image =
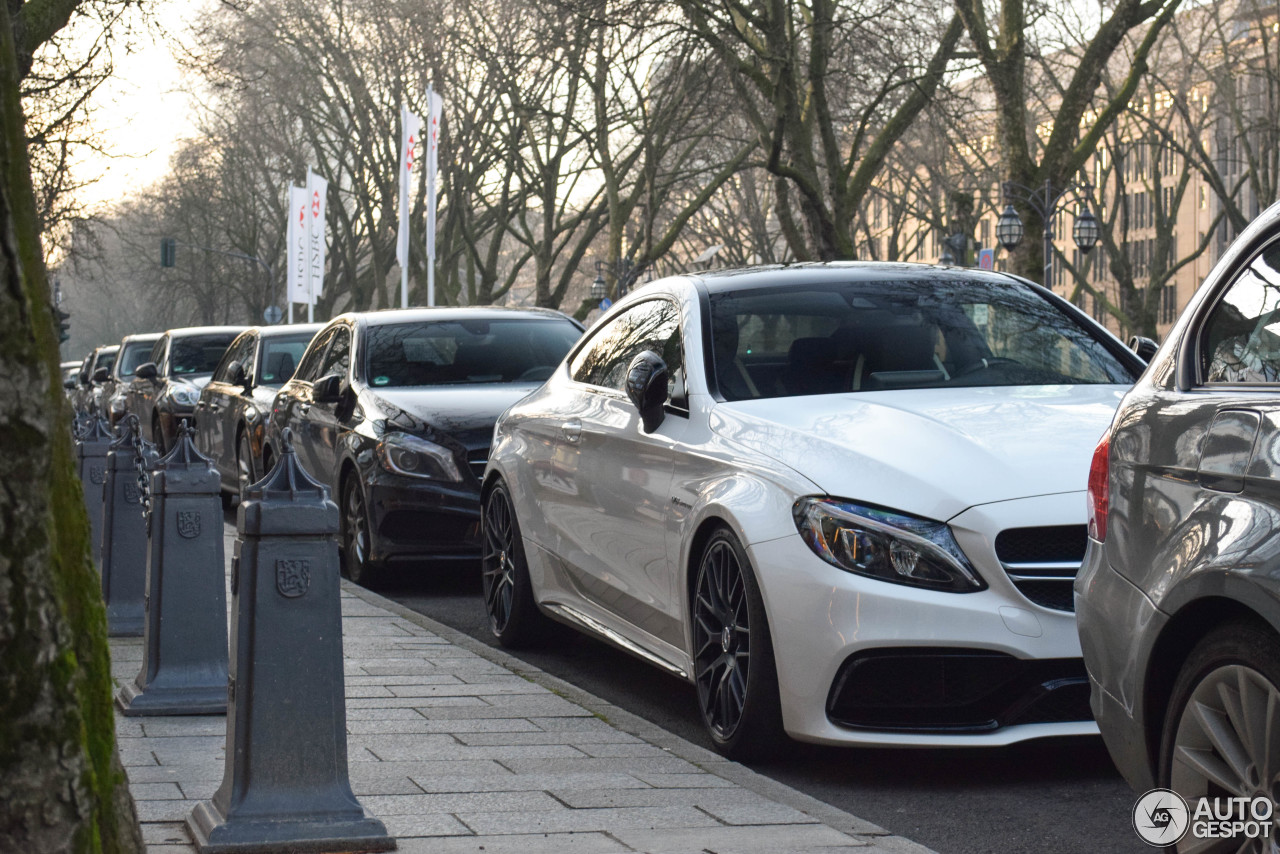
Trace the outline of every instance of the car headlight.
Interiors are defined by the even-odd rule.
[[[109,402],[111,414],[119,416],[124,414],[125,410],[125,397],[121,394],[113,394]]]
[[[958,593],[972,592],[985,589],[987,585],[976,572],[956,542],[947,524],[842,500],[808,496],[797,501],[793,509],[794,520],[803,539],[819,557],[840,569],[884,581]]]
[[[443,481],[458,482],[462,480],[453,452],[447,448],[416,436],[401,432],[393,432],[385,436],[377,445],[378,456],[384,468],[397,474]]]
[[[188,386],[172,386],[169,391],[169,395],[173,401],[180,405],[190,407],[194,407],[198,401],[199,393],[196,389]]]

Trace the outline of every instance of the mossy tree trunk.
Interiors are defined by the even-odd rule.
[[[141,835],[115,742],[105,614],[98,579],[90,560],[88,523],[73,463],[68,408],[61,391],[57,348],[28,164],[19,86],[37,46],[63,25],[80,0],[36,0],[23,4],[10,1],[0,5],[0,266],[0,851],[26,854],[142,851]]]

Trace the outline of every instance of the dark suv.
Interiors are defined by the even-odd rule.
[[[1079,632],[1092,687],[1092,708],[1111,755],[1128,781],[1140,792],[1160,785],[1183,797],[1190,815],[1204,799],[1244,798],[1273,809],[1264,824],[1280,819],[1280,635],[1280,204],[1263,213],[1226,252],[1118,410],[1112,426],[1096,448],[1089,478],[1090,544],[1075,586]],[[1204,844],[1193,821],[1181,845]],[[1258,850],[1237,838],[1226,850]]]

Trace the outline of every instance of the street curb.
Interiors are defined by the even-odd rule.
[[[839,809],[690,742],[630,712],[525,662],[385,597],[342,578],[343,591],[428,630],[453,644],[503,667],[582,707],[617,729],[641,739],[735,785],[773,801],[806,813],[830,828],[902,854],[934,854],[931,849],[903,837],[896,836],[880,826]]]

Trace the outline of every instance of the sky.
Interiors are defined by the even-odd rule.
[[[150,26],[136,28],[128,51],[119,45],[114,53],[114,75],[95,92],[92,122],[102,138],[108,157],[82,150],[80,160],[73,168],[82,179],[96,179],[95,183],[84,191],[83,200],[96,210],[158,180],[165,173],[170,158],[187,129],[193,106],[191,97],[180,91],[183,75],[166,36],[185,38],[189,25],[205,5],[204,0],[171,0],[148,5],[152,19]],[[80,25],[74,33],[76,38],[92,38],[86,27]]]

